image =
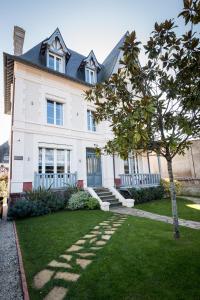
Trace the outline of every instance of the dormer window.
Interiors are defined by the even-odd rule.
[[[88,83],[92,84],[96,84],[97,82],[97,74],[98,72],[101,68],[95,56],[93,51],[91,51],[89,55],[81,62],[80,69],[83,69],[85,72],[85,81]]]
[[[56,55],[49,52],[49,56],[48,63],[49,68],[53,69],[54,70],[59,72],[63,72],[63,59],[58,56],[56,56]]]
[[[58,28],[57,28],[53,34],[47,39],[43,42],[41,50],[42,53],[45,53],[46,50],[46,64],[49,68],[58,72],[65,73],[65,66],[68,59],[69,59],[70,53],[66,46]]]
[[[95,84],[96,82],[96,71],[94,70],[88,69],[90,68],[85,68],[85,76],[86,82],[87,82],[91,84]]]

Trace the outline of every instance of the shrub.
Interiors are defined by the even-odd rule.
[[[88,193],[83,191],[79,191],[76,193],[72,194],[72,195],[68,202],[68,208],[72,210],[81,209],[85,207],[86,205],[87,200],[88,202],[89,197],[90,197]]]
[[[133,188],[129,189],[129,193],[132,199],[133,198],[135,200],[135,204],[147,202],[154,200],[158,200],[162,198],[163,198],[164,192],[164,190],[162,186],[157,186],[159,187],[140,188],[140,189]]]
[[[23,199],[20,199],[16,200],[16,202],[9,206],[8,213],[7,217],[9,218],[7,219],[17,219],[26,217],[31,216],[33,209],[33,203],[31,201],[21,198]]]
[[[86,208],[91,210],[95,209],[99,209],[100,207],[98,200],[94,198],[90,197],[87,201],[85,206]]]
[[[164,189],[164,191],[169,198],[170,196],[170,182],[169,178],[164,178],[166,179],[161,179],[161,183]],[[175,187],[177,195],[180,195],[182,190],[182,185],[179,181],[175,180],[174,179]]]

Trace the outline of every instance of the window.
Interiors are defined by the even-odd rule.
[[[96,129],[96,124],[94,116],[94,112],[90,110],[87,110],[87,120],[88,130],[90,131],[94,131],[95,133]]]
[[[62,58],[53,54],[49,54],[48,63],[49,68],[50,68],[59,72],[62,72],[63,71],[62,66]]]
[[[38,167],[38,172],[41,173],[70,173],[70,150],[61,149],[45,148],[39,148]]]
[[[47,123],[50,124],[59,125],[63,125],[63,104],[54,101],[48,100],[47,101]]]
[[[127,174],[132,174],[139,173],[139,169],[138,160],[137,153],[135,156],[134,154],[131,158],[130,156],[127,160],[124,160],[124,173]]]
[[[85,76],[86,82],[87,82],[91,84],[95,84],[96,82],[96,73],[95,71],[88,68],[86,68],[85,72]]]

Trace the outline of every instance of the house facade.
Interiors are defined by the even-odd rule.
[[[22,28],[14,27],[14,55],[4,53],[5,113],[12,115],[10,146],[10,194],[22,193],[27,190],[40,187],[60,189],[68,185],[78,185],[85,188],[121,186],[159,184],[159,172],[151,175],[149,157],[144,155],[131,155],[127,162],[115,156],[103,155],[97,156],[94,149],[103,147],[112,136],[108,121],[96,124],[94,117],[95,106],[84,99],[84,92],[97,83],[107,79],[120,68],[119,61],[123,54],[120,49],[125,38],[125,34],[101,65],[92,50],[86,57],[68,48],[67,47],[58,28],[52,35],[35,46],[23,55],[23,45],[25,33]]]

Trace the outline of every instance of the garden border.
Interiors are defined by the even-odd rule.
[[[15,220],[13,223],[15,238],[15,239],[17,250],[18,259],[20,272],[21,285],[22,285],[23,296],[24,300],[30,300],[27,284],[27,282],[24,268],[23,263],[21,251],[19,243],[19,241],[16,227]]]

